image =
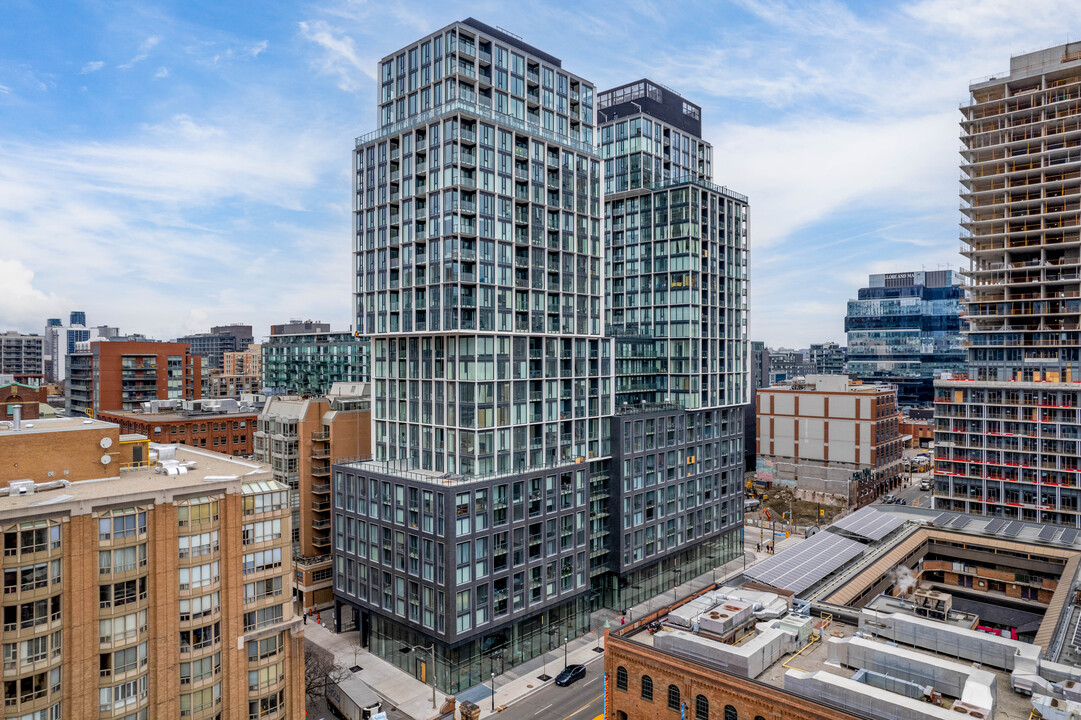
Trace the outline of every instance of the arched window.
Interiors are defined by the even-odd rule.
[[[641,698],[652,701],[653,699],[653,683],[651,677],[647,675],[643,675],[641,681]]]
[[[616,680],[617,689],[625,692],[628,688],[628,675],[625,667],[621,666],[617,667]]]
[[[700,694],[696,696],[695,708],[696,720],[708,720],[709,714],[709,700],[703,695]]]
[[[675,685],[668,685],[668,708],[675,710],[680,710],[680,689]]]
[[[738,714],[734,706],[730,705],[726,705],[724,711],[724,720],[738,720]]]
[[[761,716],[757,716],[756,715],[755,720],[766,720]]]

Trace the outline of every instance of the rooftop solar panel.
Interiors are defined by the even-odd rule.
[[[1044,542],[1049,542],[1058,530],[1057,526],[1048,526],[1043,528],[1040,532],[1038,536],[1038,540]]]
[[[958,515],[951,520],[949,524],[950,527],[956,529],[961,529],[968,525],[973,519],[971,516],[965,515]]]
[[[995,518],[988,523],[985,529],[985,532],[991,534],[997,533],[1006,523],[1006,521],[1000,518]]]
[[[831,532],[820,532],[810,538],[748,569],[747,576],[758,581],[799,594],[861,554],[865,546],[858,542]]]
[[[834,527],[871,540],[878,540],[887,535],[895,529],[903,524],[903,520],[891,514],[881,512],[873,508],[866,507],[848,516],[833,524]]]
[[[1012,521],[1004,527],[1001,530],[998,534],[1008,537],[1015,537],[1023,529],[1024,525],[1022,522],[1016,521]]]
[[[1078,534],[1078,530],[1074,528],[1065,528],[1063,531],[1058,541],[1059,542],[1065,545],[1072,545]]]
[[[954,516],[947,512],[943,512],[933,520],[933,524],[938,527],[944,527],[950,522],[953,517]]]

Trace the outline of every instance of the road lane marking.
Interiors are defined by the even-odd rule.
[[[583,687],[588,685],[597,680],[598,678],[595,677],[590,680],[586,682],[583,686]]]
[[[593,698],[584,705],[562,718],[560,720],[568,720],[584,710],[588,708],[603,697],[603,693]]]
[[[535,716],[538,715],[543,712],[552,707],[554,703],[548,705],[534,713]]]

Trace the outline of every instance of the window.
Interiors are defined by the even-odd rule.
[[[184,591],[189,590],[209,585],[219,580],[219,562],[213,562],[187,568],[179,568],[179,590]]]
[[[144,534],[146,530],[146,513],[142,511],[137,512],[133,507],[125,509],[110,511],[99,518],[99,541],[107,541]]]
[[[628,675],[625,667],[621,666],[617,668],[616,681],[616,685],[618,690],[626,691],[628,688]]]
[[[653,699],[653,683],[651,677],[647,675],[643,675],[641,682],[641,698],[652,701]]]
[[[99,574],[105,574],[131,571],[146,566],[147,562],[147,545],[143,543],[138,545],[110,550],[99,550]]]
[[[245,554],[243,560],[243,570],[244,574],[248,574],[281,567],[282,561],[282,552],[281,548],[272,548],[274,549]]]
[[[253,495],[245,495],[242,499],[242,506],[244,515],[254,514],[277,511],[285,508],[286,498],[286,492],[266,492]]]
[[[221,684],[219,683],[210,687],[188,694],[182,694],[180,697],[180,713],[181,717],[185,717],[201,713],[221,703]]]
[[[121,642],[136,637],[139,631],[147,631],[147,622],[148,612],[145,610],[112,618],[99,620],[99,643]]]
[[[724,716],[725,720],[738,720],[738,714],[734,706],[730,705],[726,705],[724,711]]]
[[[278,635],[258,640],[249,641],[247,645],[249,662],[265,659],[273,656],[280,652],[284,646],[284,632]]]
[[[282,586],[282,577],[279,576],[244,584],[244,604],[258,601],[266,598],[281,595],[283,591]]]
[[[197,557],[215,552],[219,550],[219,534],[217,530],[196,535],[182,536],[178,537],[179,551],[179,558]]]
[[[282,622],[283,618],[283,605],[276,605],[244,613],[244,627],[245,631],[261,628],[270,625]]]
[[[284,708],[284,690],[283,690],[265,697],[255,700],[249,701],[249,718],[252,720],[275,715],[280,710]]]
[[[99,586],[99,608],[105,608],[116,607],[137,602],[146,598],[147,589],[147,580],[144,576],[138,579],[107,585]]]
[[[104,713],[120,709],[136,703],[147,695],[148,681],[148,675],[111,687],[99,688],[99,710]]]
[[[180,664],[180,684],[184,685],[198,683],[220,673],[221,671],[221,653],[216,654],[190,662],[184,662]]]
[[[284,678],[284,660],[273,665],[256,670],[250,670],[248,674],[249,687],[249,691],[254,691],[269,687],[278,683]]]
[[[700,694],[696,696],[695,709],[696,720],[708,720],[709,712],[709,700],[703,695]]]
[[[3,552],[4,556],[11,556],[21,554],[42,552],[60,547],[60,525],[48,525],[46,521],[37,521],[20,525],[20,529],[4,533],[3,542],[4,548]]]
[[[220,622],[209,625],[188,630],[180,630],[180,648],[182,653],[189,653],[193,651],[208,647],[216,643],[220,640]]]
[[[185,622],[198,619],[212,614],[216,612],[220,609],[220,594],[217,592],[212,593],[189,599],[182,599],[179,601],[180,609],[180,621]]]
[[[187,500],[183,505],[178,507],[178,524],[182,527],[196,526],[217,521],[219,516],[219,501],[204,497]]]
[[[243,544],[246,545],[280,539],[282,535],[280,519],[275,519],[260,522],[245,524],[242,529]]]
[[[680,691],[676,685],[673,684],[668,686],[668,692],[667,694],[668,698],[667,705],[669,709],[678,710],[680,709]]]
[[[144,642],[136,646],[119,650],[113,653],[107,653],[99,655],[99,673],[101,677],[123,674],[137,669],[147,664],[147,643]]]

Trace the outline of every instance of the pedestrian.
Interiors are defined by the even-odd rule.
[[[307,614],[304,614],[303,617],[303,624],[306,625],[307,623]]]
[[[625,624],[626,620],[625,616],[621,616],[621,618],[620,623],[622,627]]]
[[[760,552],[761,550],[761,544],[760,542],[756,544],[756,552]]]

